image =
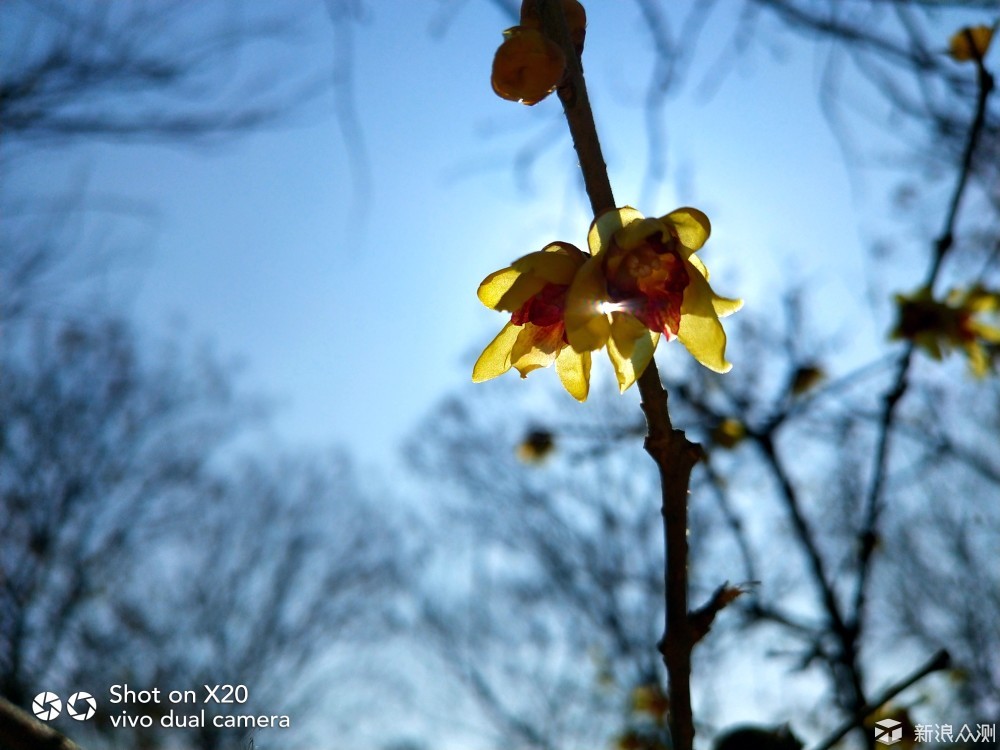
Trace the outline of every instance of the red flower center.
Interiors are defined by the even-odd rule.
[[[626,250],[615,244],[609,250],[606,265],[609,295],[613,302],[624,303],[628,312],[637,318],[652,330],[661,332],[669,338],[676,336],[679,329],[684,291],[691,282],[682,257],[676,248],[676,239],[665,242],[660,235],[653,234],[636,247]]]
[[[511,321],[514,325],[523,325],[529,322],[537,326],[546,327],[564,323],[565,300],[568,286],[564,285],[549,283],[539,292],[529,299],[517,310],[512,314]]]

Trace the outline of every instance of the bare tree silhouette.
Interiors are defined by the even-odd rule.
[[[51,0],[22,0],[5,4],[7,63],[0,91],[0,114],[7,143],[32,146],[93,139],[194,141],[247,131],[286,117],[329,83],[321,73],[303,65],[304,73],[272,72],[248,66],[244,60],[255,46],[270,44],[293,48],[298,37],[294,12],[263,14],[238,3],[204,4],[188,2],[161,4],[62,3]]]
[[[319,711],[329,689],[310,691],[314,667],[330,658],[329,647],[375,638],[387,625],[388,593],[401,583],[404,544],[396,537],[396,527],[373,514],[344,455],[250,451],[236,446],[263,418],[261,403],[237,394],[233,373],[212,355],[169,341],[160,352],[108,303],[105,275],[114,264],[80,232],[80,221],[96,202],[83,191],[68,191],[67,197],[14,195],[4,192],[4,252],[0,258],[0,318],[2,325],[0,424],[0,693],[25,708],[41,685],[87,684],[101,690],[112,684],[166,681],[183,688],[228,682],[249,684],[258,713]],[[3,158],[8,169],[28,168],[39,149],[101,140],[212,143],[289,119],[314,95],[350,78],[305,64],[272,71],[255,63],[255,54],[268,45],[294,55],[302,32],[296,6],[268,10],[235,3],[107,4],[26,0],[3,5],[5,64],[0,89]],[[170,745],[169,733],[113,728],[104,704],[88,740],[94,747],[129,739],[137,748]],[[213,748],[244,740],[246,731],[208,729],[193,734],[192,746]],[[49,741],[13,713],[9,717],[31,742]],[[114,208],[136,209],[122,198]],[[62,727],[85,735],[87,726]]]

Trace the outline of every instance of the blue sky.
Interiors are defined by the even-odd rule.
[[[556,98],[528,108],[496,98],[489,85],[490,59],[509,20],[492,3],[372,3],[354,32],[356,111],[365,140],[370,191],[361,214],[347,148],[333,114],[333,93],[310,102],[287,123],[213,148],[108,144],[50,151],[21,180],[40,192],[84,182],[92,195],[121,195],[153,211],[128,219],[114,231],[127,282],[117,293],[148,330],[161,331],[180,318],[192,335],[245,362],[244,384],[275,398],[277,434],[296,442],[345,442],[366,460],[383,460],[443,393],[469,384],[472,360],[504,322],[477,302],[474,290],[484,275],[557,238],[584,245],[589,216]],[[726,47],[736,19],[717,11],[701,39],[691,76],[665,104],[666,178],[652,191],[642,189],[647,157],[641,105],[651,60],[640,20],[630,4],[591,4],[585,64],[617,200],[649,213],[665,213],[678,205],[695,204],[711,216],[715,233],[703,253],[719,293],[745,297],[748,309],[769,304],[768,295],[790,267],[805,277],[849,279],[861,273],[862,232],[857,204],[871,196],[857,193],[817,102],[821,49],[797,39],[746,53],[709,97],[698,81]],[[321,5],[306,5],[305,35],[293,53],[261,50],[253,66],[297,65],[317,71],[327,66],[334,46],[333,29]],[[545,133],[559,142],[539,159],[526,188],[512,164],[523,144]],[[822,290],[835,304],[856,291],[834,280]],[[432,31],[450,7],[451,19],[444,33]]]

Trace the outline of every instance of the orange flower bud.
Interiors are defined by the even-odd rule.
[[[548,39],[538,30],[516,26],[504,32],[505,40],[497,50],[493,64],[491,80],[494,91],[502,98],[532,105],[542,100],[558,86],[565,69],[565,57],[557,45]]]
[[[977,60],[981,62],[984,58],[994,35],[995,27],[979,26],[962,28],[951,37],[949,43],[949,55],[958,62]]]

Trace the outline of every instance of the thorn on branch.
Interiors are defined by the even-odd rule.
[[[709,631],[717,614],[737,598],[748,591],[753,582],[746,583],[735,586],[730,586],[728,580],[716,589],[706,604],[699,608],[689,613],[688,617],[692,636],[692,646],[700,641]]]

